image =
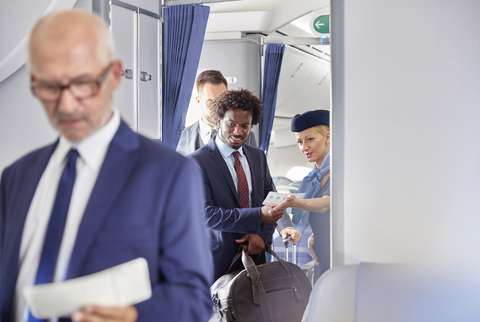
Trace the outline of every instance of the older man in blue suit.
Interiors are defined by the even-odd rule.
[[[51,123],[61,136],[55,143],[27,154],[4,171],[0,185],[0,321],[39,321],[30,313],[21,293],[24,286],[66,280],[94,273],[139,257],[147,259],[152,288],[152,298],[143,302],[129,307],[107,307],[92,305],[73,313],[71,318],[76,321],[206,321],[211,314],[209,287],[211,280],[211,261],[202,209],[201,178],[193,162],[131,131],[112,106],[113,92],[120,84],[122,63],[114,58],[113,45],[108,28],[100,18],[88,13],[79,11],[62,11],[45,16],[33,27],[29,42],[29,62],[32,92],[41,102]]]
[[[263,251],[266,245],[270,244],[275,227],[275,223],[279,220],[279,229],[284,237],[291,235],[294,243],[300,239],[300,233],[294,230],[289,215],[281,211],[272,211],[272,207],[261,204],[270,191],[275,191],[275,187],[269,172],[266,158],[263,151],[245,144],[253,125],[257,124],[263,111],[261,101],[251,92],[245,89],[225,91],[214,100],[213,108],[219,131],[217,135],[206,145],[188,156],[197,161],[202,171],[206,197],[205,206],[207,225],[210,231],[211,250],[214,262],[214,280],[226,273],[237,250],[240,243],[248,242],[248,255],[255,255],[258,264],[264,261]]]

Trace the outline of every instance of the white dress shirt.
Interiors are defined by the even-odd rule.
[[[114,110],[114,114],[108,123],[100,129],[79,143],[72,143],[62,136],[60,136],[59,142],[49,161],[37,187],[27,215],[22,236],[19,258],[18,275],[16,286],[14,303],[15,311],[15,321],[22,322],[27,320],[28,314],[22,292],[23,287],[34,284],[48,224],[56,194],[59,181],[67,160],[66,155],[72,148],[76,148],[79,153],[76,165],[76,179],[72,194],[63,236],[61,243],[55,272],[54,281],[61,281],[65,279],[72,250],[74,246],[78,229],[93,188],[107,152],[108,147],[120,124],[120,116],[118,111]]]
[[[243,146],[236,150],[230,147],[221,140],[217,134],[215,142],[220,152],[223,157],[228,168],[232,176],[235,187],[238,194],[238,180],[236,171],[234,165],[235,159],[232,153],[238,151],[239,153],[239,158],[246,176],[248,184],[249,190],[249,202],[250,208],[252,205],[252,200],[251,196],[252,192],[252,181],[250,169],[247,158],[244,154],[243,150]]]
[[[202,140],[205,146],[211,139],[212,137],[212,129],[213,131],[214,127],[212,127],[203,121],[203,118],[201,118],[199,122],[199,133]]]

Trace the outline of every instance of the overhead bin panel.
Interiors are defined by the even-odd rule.
[[[292,117],[296,114],[315,109],[330,109],[330,63],[324,60],[320,59],[294,48],[287,46],[285,51],[280,78],[278,91],[276,115]]]

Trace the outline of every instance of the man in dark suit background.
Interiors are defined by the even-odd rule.
[[[216,121],[212,113],[212,104],[214,99],[220,94],[228,89],[227,81],[223,76],[221,72],[216,70],[206,70],[198,75],[196,81],[197,96],[195,98],[201,111],[202,115],[200,119],[183,130],[177,146],[176,151],[185,156],[193,152],[206,144],[217,134]],[[252,146],[257,147],[257,143],[255,139],[255,134],[251,132],[245,143]]]
[[[98,17],[89,13],[74,10],[56,12],[43,17],[33,26],[28,45],[32,92],[41,102],[51,123],[60,135],[57,142],[28,154],[4,170],[0,184],[0,321],[38,321],[31,315],[22,296],[23,286],[67,280],[90,274],[141,257],[147,260],[152,288],[152,298],[143,302],[129,307],[108,307],[92,305],[73,313],[72,319],[78,321],[207,321],[211,314],[210,294],[211,274],[211,261],[203,213],[201,176],[193,162],[131,131],[113,107],[113,92],[120,84],[122,63],[114,58],[113,44],[107,25]]]
[[[224,91],[214,101],[214,115],[217,121],[219,132],[208,144],[188,156],[197,161],[202,171],[205,190],[205,207],[207,226],[210,232],[210,241],[214,264],[214,280],[225,274],[232,260],[238,249],[240,243],[248,242],[248,255],[262,255],[265,246],[270,244],[277,220],[283,237],[291,234],[294,244],[298,241],[301,235],[291,227],[293,226],[288,215],[282,211],[273,212],[271,206],[262,206],[263,201],[270,191],[276,191],[272,180],[264,153],[259,149],[245,144],[247,138],[251,131],[252,125],[258,124],[262,111],[262,102],[251,92],[245,89]],[[255,256],[258,265],[265,260],[263,256]]]

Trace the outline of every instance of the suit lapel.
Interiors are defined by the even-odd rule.
[[[39,151],[34,162],[27,168],[22,168],[23,173],[17,173],[16,176],[21,176],[21,181],[13,187],[9,194],[14,196],[15,200],[10,199],[10,205],[14,200],[13,211],[7,220],[13,222],[6,227],[5,236],[2,238],[4,242],[2,248],[5,253],[1,255],[4,257],[3,264],[8,263],[8,265],[4,265],[1,273],[2,279],[2,285],[0,295],[0,302],[4,302],[11,301],[13,297],[17,273],[19,252],[26,218],[34,195],[39,182],[54,150],[59,141]]]
[[[199,134],[199,122],[201,121],[196,121],[190,129],[191,132],[190,135],[192,138],[192,139],[188,141],[190,146],[191,147],[189,147],[192,152],[197,150],[198,149],[203,146],[203,142]]]
[[[240,208],[240,203],[233,179],[229,169],[228,168],[223,157],[217,147],[213,138],[207,145],[208,146],[208,150],[211,152],[211,156],[215,163],[216,163],[222,174],[226,180],[230,189],[235,197],[237,202]]]
[[[125,186],[130,173],[134,167],[138,157],[133,151],[139,148],[139,143],[138,136],[130,130],[126,124],[122,121],[120,126],[110,144],[104,161],[93,189],[81,222],[79,228],[76,240],[71,256],[66,278],[70,279],[78,276],[82,264],[91,247],[98,230],[109,212],[119,194]]]
[[[244,143],[243,148],[244,153],[249,165],[251,175],[252,193],[252,207],[260,206],[263,202],[263,198],[261,201],[258,197],[263,195],[263,187],[258,187],[256,179],[261,178],[261,172],[260,167],[261,163],[257,160],[255,158],[250,149]]]
[[[16,240],[18,238],[18,244],[20,244],[21,237],[25,221],[34,195],[39,182],[54,150],[58,142],[49,146],[42,150],[38,156],[36,162],[26,169],[23,175],[23,182],[18,186],[22,187],[22,191],[17,191],[15,195],[18,199],[16,200],[18,207],[14,218],[11,219],[15,220],[12,230],[7,232],[12,234]]]

